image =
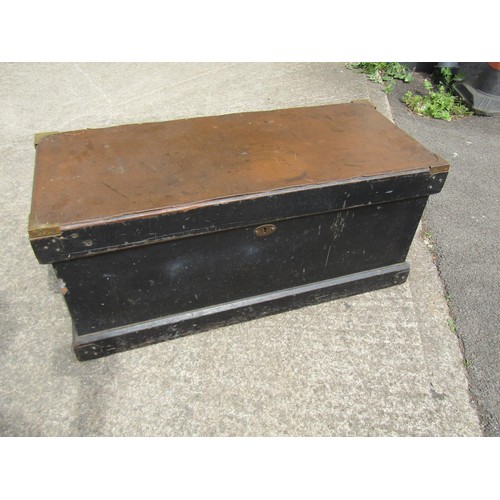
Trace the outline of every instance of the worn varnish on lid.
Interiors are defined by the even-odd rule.
[[[225,203],[297,189],[306,189],[329,184],[349,183],[361,178],[403,174],[419,170],[447,171],[448,164],[403,132],[366,102],[236,114],[83,130],[50,135],[41,139],[36,151],[36,162],[29,232],[32,240],[51,237],[56,238],[71,230],[76,239],[85,235],[78,230],[104,224],[115,224],[135,218],[144,218],[193,210],[205,205]],[[59,253],[69,255],[68,244],[58,241]],[[95,246],[95,241],[86,239],[90,252]],[[128,238],[119,244],[130,242]]]

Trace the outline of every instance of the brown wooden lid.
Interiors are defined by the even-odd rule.
[[[398,128],[368,103],[355,103],[236,114],[84,130],[50,135],[40,140],[37,150],[29,234],[33,237],[49,234],[53,227],[79,227],[138,214],[188,210],[210,201],[303,186],[348,182],[357,178],[392,174],[430,167],[446,170],[447,164]]]

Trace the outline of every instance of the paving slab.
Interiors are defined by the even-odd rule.
[[[44,131],[60,131],[198,116],[346,102],[370,97],[388,117],[390,112],[385,95],[362,76],[346,70],[342,63],[229,63],[191,64],[0,64],[0,96],[2,101],[0,182],[2,226],[0,301],[0,434],[4,436],[477,436],[481,434],[477,414],[469,399],[468,386],[458,340],[448,327],[448,310],[436,268],[420,234],[414,240],[409,257],[412,268],[407,284],[218,329],[84,363],[77,362],[71,349],[71,320],[47,266],[38,264],[29,244],[27,230],[34,162],[33,133]]]

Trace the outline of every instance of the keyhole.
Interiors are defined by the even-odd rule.
[[[256,228],[254,231],[254,234],[259,237],[263,237],[268,236],[275,232],[277,227],[273,224],[266,224]]]

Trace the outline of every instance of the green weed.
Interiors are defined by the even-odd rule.
[[[409,91],[402,97],[402,102],[406,104],[409,109],[417,114],[443,120],[449,121],[453,118],[463,117],[472,114],[459,98],[451,93],[452,86],[455,79],[449,68],[442,68],[441,72],[442,80],[435,89],[432,83],[424,79],[424,86],[427,92],[425,95],[415,94]]]
[[[370,80],[384,85],[384,92],[389,93],[393,88],[396,79],[406,82],[413,80],[412,72],[405,66],[396,62],[360,62],[358,63],[349,63],[345,66],[349,69],[356,70],[368,75]]]
[[[448,319],[448,324],[451,332],[456,334],[457,330],[456,322],[452,319]]]

